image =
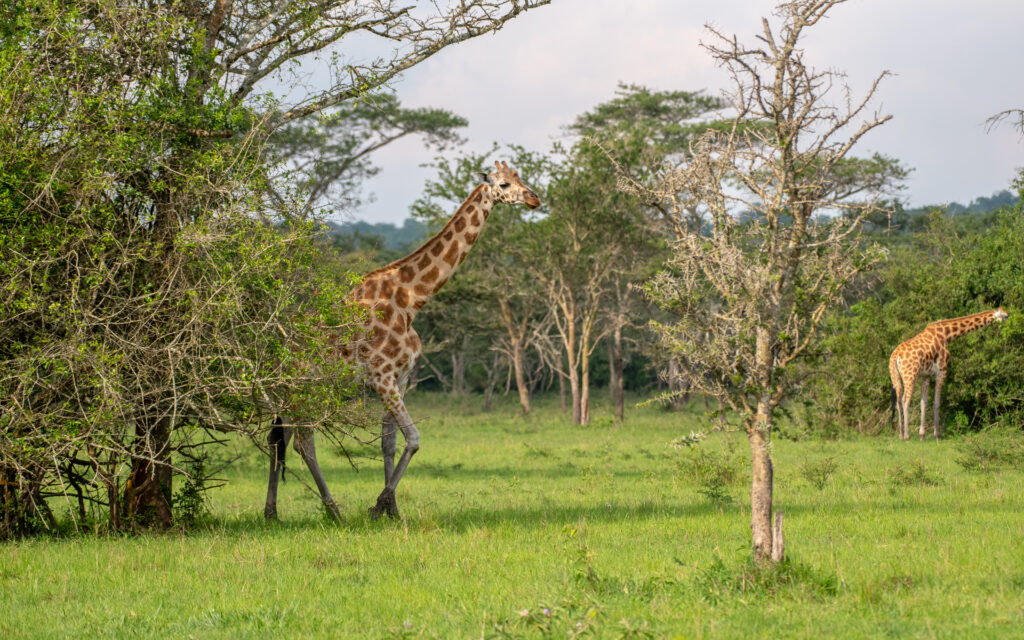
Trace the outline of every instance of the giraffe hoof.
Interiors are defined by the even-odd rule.
[[[371,518],[375,520],[379,519],[382,515],[386,515],[391,518],[395,518],[399,517],[399,513],[393,490],[385,489],[378,498],[375,506],[369,509],[369,514]]]

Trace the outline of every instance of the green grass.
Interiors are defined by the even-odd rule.
[[[619,426],[598,406],[593,427],[571,427],[550,404],[523,419],[510,402],[484,415],[473,398],[452,406],[444,397],[412,396],[411,411],[420,421],[423,444],[399,490],[400,521],[370,521],[366,515],[383,482],[380,461],[361,458],[359,471],[321,444],[321,462],[345,518],[340,527],[324,519],[316,497],[294,477],[281,487],[279,524],[262,521],[266,462],[242,441],[218,455],[243,454],[212,498],[212,518],[191,532],[125,538],[82,536],[27,540],[0,546],[0,637],[188,638],[379,637],[471,638],[486,637],[830,637],[1024,637],[1024,476],[1017,465],[977,474],[959,466],[957,441],[901,443],[890,437],[836,442],[775,440],[775,507],[785,513],[788,564],[767,575],[749,567],[748,449],[741,433],[715,433],[693,449],[670,447],[671,440],[708,426],[699,409],[676,415],[653,409],[632,409]],[[727,497],[708,498],[709,476]],[[309,479],[293,451],[289,467]],[[739,470],[713,474],[715,464]],[[829,459],[830,473],[812,471]]]

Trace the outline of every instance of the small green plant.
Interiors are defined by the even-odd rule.
[[[207,482],[209,478],[205,468],[206,458],[205,454],[191,461],[187,466],[187,472],[184,483],[173,495],[172,504],[176,521],[186,527],[191,527],[204,518],[209,514],[209,503],[207,497]]]
[[[1002,468],[1011,468],[1020,469],[1024,468],[1024,443],[1019,436],[1006,434],[999,434],[990,431],[980,433],[963,439],[957,446],[958,454],[955,460],[959,466],[970,472],[984,472],[996,470]]]
[[[820,491],[824,489],[828,481],[839,466],[834,456],[829,456],[813,462],[807,460],[800,466],[799,471],[800,476]]]
[[[907,467],[897,464],[890,472],[890,483],[893,489],[900,486],[937,486],[941,484],[941,479],[938,475],[931,471],[924,465],[923,461],[919,459]]]
[[[697,492],[714,505],[721,506],[732,503],[733,499],[728,490],[730,486],[738,480],[740,471],[739,461],[734,452],[718,452],[697,448],[691,448],[688,455],[680,464],[683,471],[697,482],[698,486]]]
[[[839,589],[839,579],[835,574],[825,573],[786,558],[780,563],[760,566],[751,558],[744,559],[738,567],[730,567],[717,555],[710,567],[700,570],[694,582],[694,586],[700,596],[712,604],[737,597],[773,597],[785,595],[788,599],[794,594],[802,592],[813,599],[837,596]]]

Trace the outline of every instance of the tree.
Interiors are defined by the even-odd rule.
[[[627,173],[633,182],[649,185],[656,174],[665,167],[677,164],[685,160],[691,139],[715,124],[705,121],[707,115],[723,108],[722,99],[699,92],[675,91],[654,91],[639,85],[620,85],[616,97],[577,117],[568,130],[576,139],[574,162],[586,165],[589,177],[588,188],[606,193],[605,205],[618,208],[618,247],[604,299],[600,307],[602,331],[606,335],[610,373],[609,387],[618,420],[624,417],[624,330],[639,323],[644,311],[637,303],[635,284],[651,275],[666,234],[665,221],[676,221],[657,206],[645,207],[643,202],[620,197],[615,172]]]
[[[380,169],[371,164],[371,154],[406,136],[421,135],[427,146],[442,150],[449,144],[461,142],[456,132],[457,128],[466,126],[466,120],[441,109],[403,109],[396,96],[390,93],[377,93],[335,108],[316,119],[307,118],[289,123],[276,130],[270,140],[284,170],[273,181],[300,195],[304,201],[299,211],[311,212],[323,206],[336,211],[356,207],[361,203],[360,188],[365,180],[377,174]],[[276,200],[280,202],[286,198],[277,193]]]
[[[840,76],[834,71],[818,71],[805,64],[799,38],[843,0],[798,0],[780,4],[774,13],[782,22],[777,32],[766,18],[756,47],[748,47],[710,27],[712,42],[703,46],[731,76],[734,88],[726,95],[734,114],[729,127],[712,129],[693,144],[690,157],[651,188],[626,178],[627,189],[663,206],[678,219],[695,216],[697,224],[678,224],[681,234],[663,271],[647,284],[647,295],[676,316],[676,322],[656,324],[666,348],[681,355],[680,362],[695,386],[720,398],[742,418],[751,450],[751,523],[754,557],[761,564],[782,559],[781,519],[772,520],[772,487],[771,432],[778,408],[794,391],[793,365],[816,346],[816,330],[827,307],[837,302],[854,277],[877,259],[878,253],[857,243],[859,223],[879,208],[879,200],[905,173],[895,161],[878,156],[864,161],[846,157],[862,136],[890,119],[876,114],[858,123],[885,72],[875,79],[863,100],[838,108],[823,101]]]

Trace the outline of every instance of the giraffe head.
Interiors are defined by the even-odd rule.
[[[1001,322],[1008,317],[1008,313],[1000,306],[998,309],[993,312],[993,320],[997,322]]]
[[[519,177],[516,171],[508,167],[507,163],[495,161],[495,170],[488,174],[481,173],[482,181],[491,186],[491,192],[495,201],[510,204],[522,203],[531,209],[537,208],[541,203],[537,196]]]

